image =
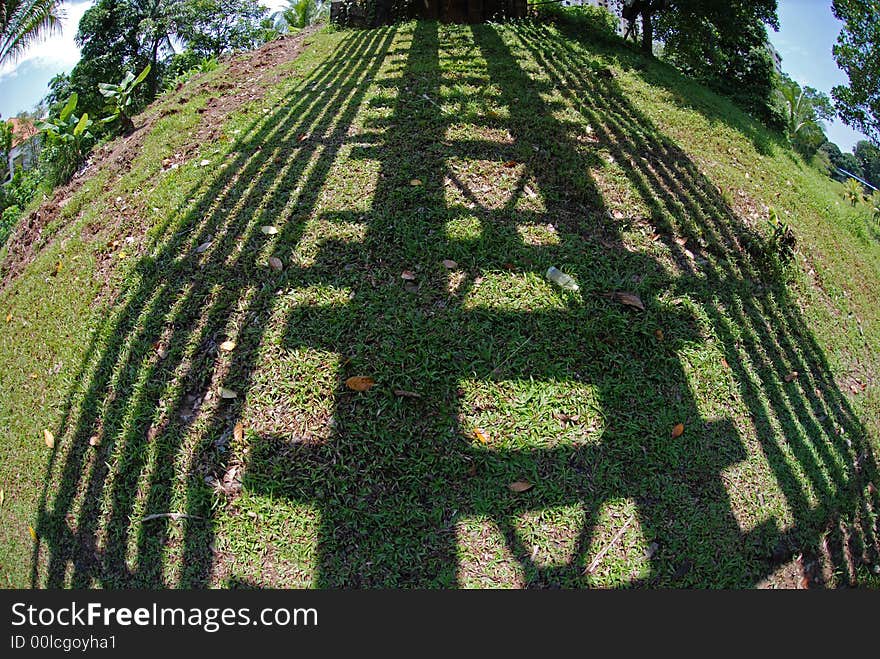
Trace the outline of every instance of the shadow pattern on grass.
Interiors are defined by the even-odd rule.
[[[860,564],[878,560],[877,497],[867,486],[878,474],[863,428],[834,381],[825,358],[783,287],[766,280],[747,248],[748,232],[693,163],[626,99],[614,80],[600,75],[587,47],[539,24],[447,26],[422,21],[413,28],[348,32],[337,49],[269,118],[253,125],[232,157],[141,262],[99,334],[111,339],[90,351],[80,398],[72,399],[57,435],[71,437],[55,488],[47,488],[37,528],[49,558],[41,576],[35,547],[33,582],[51,586],[202,587],[216,582],[216,480],[230,474],[249,492],[314,506],[318,511],[316,587],[454,587],[468,583],[466,519],[484,519],[518,565],[520,585],[546,587],[606,585],[585,569],[598,548],[596,528],[607,502],[628,500],[640,533],[656,547],[620,585],[730,587],[754,586],[797,553],[818,565],[819,553],[843,583],[857,583]],[[710,332],[723,344],[733,392],[742,402],[793,519],[785,529],[773,517],[742,530],[722,475],[749,455],[731,418],[703,418],[680,354]],[[469,437],[474,402],[464,383],[496,391],[531,379],[559,389],[590,390],[605,426],[575,441],[559,442],[543,418],[534,421],[542,436],[531,442],[479,443]],[[247,433],[246,450],[227,448],[261,376],[260,359],[270,349],[328,373],[334,391],[327,419],[287,420],[295,431]],[[479,304],[480,290],[505,277],[525,278],[564,262],[582,287],[553,306],[510,308]],[[573,506],[581,511],[569,560],[548,565],[538,561],[520,522],[524,515]],[[320,211],[327,179],[342,156],[379,167],[368,209]],[[650,214],[646,218],[614,220],[594,175],[602,151],[614,157]],[[502,204],[488,202],[452,161],[508,162],[518,177],[514,195]],[[455,132],[473,99],[458,93],[441,65],[458,56],[455,82],[485,85],[496,111],[482,113],[477,131]],[[623,224],[638,221],[667,245],[678,267],[673,273],[648,254],[624,248]],[[297,266],[294,255],[310,219],[329,227],[310,261]],[[634,312],[603,297],[613,289],[638,289],[647,311]],[[553,224],[558,244],[525,243],[519,228]],[[351,375],[375,375],[380,384],[365,394],[350,392],[342,383]],[[587,145],[578,138],[582,126],[559,117],[571,109],[587,120],[595,133]],[[362,131],[355,125],[372,85],[379,88]],[[144,514],[184,510],[187,518],[139,521]],[[466,237],[452,237],[451,227],[464,218],[478,228]],[[518,201],[538,191],[545,208],[524,211]],[[513,494],[507,484],[526,478],[534,488]],[[224,357],[218,344],[232,334],[237,347]],[[363,231],[355,241],[337,237],[347,226]],[[457,286],[440,263],[457,261]],[[269,255],[283,260],[282,273],[266,268]],[[307,350],[339,358],[312,364]],[[414,267],[418,282],[402,282],[399,273]],[[668,431],[681,420],[687,432],[673,440]],[[418,391],[420,399],[394,395],[394,390]],[[806,576],[816,585],[826,578],[815,569]],[[219,398],[221,387],[236,391],[235,399]],[[527,54],[541,74],[523,67]],[[442,108],[459,104],[462,116]]]

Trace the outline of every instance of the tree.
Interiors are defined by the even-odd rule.
[[[59,28],[62,15],[61,0],[0,0],[0,64],[14,60],[31,44]]]
[[[287,0],[287,6],[272,14],[272,18],[277,29],[288,31],[292,28],[302,28],[320,21],[329,14],[329,0]]]
[[[853,155],[860,165],[862,172],[862,177],[876,187],[880,188],[880,148],[865,139],[857,142],[853,150]]]
[[[186,42],[188,48],[201,56],[217,56],[226,51],[246,50],[254,47],[259,43],[261,31],[261,22],[268,12],[257,0],[181,0],[177,17],[177,35]]]
[[[848,75],[849,86],[835,86],[831,92],[841,119],[850,126],[864,133],[876,144],[880,144],[880,0],[832,0],[833,14],[844,23],[833,50],[834,57],[839,67]]]
[[[855,206],[864,199],[862,184],[856,180],[848,177],[844,184],[844,197],[851,202],[852,206]]]
[[[834,108],[828,96],[809,86],[801,87],[793,80],[787,76],[783,76],[777,88],[785,116],[785,132],[793,146],[804,155],[811,156],[827,141],[824,131],[823,121],[834,116]]]
[[[664,57],[685,73],[729,96],[746,109],[770,122],[772,116],[773,66],[767,46],[766,25],[777,29],[776,0],[627,0],[627,15],[642,17],[642,50],[651,54],[655,38],[662,42]]]
[[[175,52],[170,42],[175,32],[178,0],[98,0],[95,5],[86,11],[79,25],[76,40],[81,50],[81,59],[71,73],[71,89],[79,95],[80,107],[96,114],[102,109],[104,100],[99,91],[99,84],[122,79],[128,71],[139,71],[150,65],[150,74],[138,100],[143,103],[153,99],[158,90],[165,57]]]

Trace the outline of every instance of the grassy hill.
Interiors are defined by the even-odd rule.
[[[880,422],[880,235],[842,202],[836,187],[728,102],[619,43],[597,42],[573,25],[528,24],[459,26],[423,22],[367,31],[324,31],[276,42],[193,80],[157,102],[137,120],[136,134],[103,147],[85,173],[32,214],[5,249],[0,316],[0,563],[4,585],[93,587],[523,587],[790,587],[877,586]],[[772,208],[797,237],[795,261],[782,265],[766,224]],[[551,264],[576,278],[580,291],[562,290],[544,277]]]

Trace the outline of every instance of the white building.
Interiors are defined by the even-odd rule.
[[[10,183],[17,168],[27,170],[36,165],[40,150],[40,132],[31,120],[15,117],[8,120],[13,132],[12,144],[5,162],[0,161],[0,180],[3,184]]]

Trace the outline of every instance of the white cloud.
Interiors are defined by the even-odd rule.
[[[68,3],[64,5],[65,15],[61,23],[61,30],[42,40],[33,44],[15,61],[4,63],[0,68],[0,79],[15,76],[19,67],[25,62],[31,61],[41,66],[50,67],[59,71],[66,71],[71,69],[80,58],[79,48],[75,44],[74,38],[80,20],[85,12],[94,4],[93,0],[79,3]]]

